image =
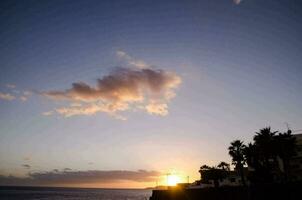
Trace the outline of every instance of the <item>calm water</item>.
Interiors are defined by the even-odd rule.
[[[59,188],[48,188],[26,187],[0,187],[0,199],[3,200],[147,200],[151,196],[152,190],[137,190],[127,189],[123,190],[115,189],[81,189]]]

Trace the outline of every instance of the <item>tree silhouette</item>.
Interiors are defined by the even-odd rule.
[[[270,127],[266,127],[268,128],[266,128],[260,129],[260,131],[255,133],[257,134],[254,136],[254,142],[260,153],[263,158],[264,163],[265,167],[270,168],[272,161],[276,160],[277,153],[276,151],[277,145],[275,141],[275,137],[276,133],[279,133],[276,131],[272,132]]]
[[[220,162],[217,166],[218,169],[221,169],[226,171],[230,171],[230,165],[228,163],[221,161],[223,162]]]
[[[206,170],[212,168],[206,165],[202,165],[200,168],[200,170]]]
[[[296,153],[296,138],[290,133],[292,133],[291,130],[286,131],[288,132],[282,133],[278,133],[280,134],[276,136],[276,144],[278,148],[277,149],[277,154],[282,161],[283,167],[284,176],[283,180],[286,182],[287,181],[289,181],[290,176],[290,168],[289,164],[290,160]]]
[[[249,177],[252,182],[256,183],[261,182],[288,181],[290,178],[290,168],[289,164],[291,157],[295,155],[296,145],[295,137],[292,135],[290,130],[284,133],[278,133],[278,131],[271,131],[271,127],[267,127],[259,130],[254,137],[254,143],[249,143],[244,150],[244,156],[249,167],[253,167],[254,171],[249,173]]]
[[[241,177],[242,183],[245,187],[246,183],[244,173],[244,166],[246,163],[245,154],[244,156],[246,146],[244,145],[242,141],[238,140],[234,140],[236,141],[231,142],[231,146],[227,149],[229,150],[229,154],[232,158],[232,163],[239,172]]]
[[[224,162],[220,162],[220,164],[216,167],[210,167],[206,165],[202,165],[200,168],[199,172],[201,175],[201,182],[206,184],[210,183],[210,180],[213,180],[214,184],[214,187],[219,187],[219,181],[221,181],[227,177],[229,169],[229,164],[228,164]]]
[[[252,170],[248,170],[248,178],[251,183],[272,183],[280,181],[285,181],[283,182],[291,181],[290,162],[291,159],[296,153],[297,148],[296,139],[292,134],[291,130],[280,134],[278,131],[272,131],[270,127],[265,127],[267,128],[260,129],[253,138],[253,142],[246,145],[240,140],[235,140],[229,145],[228,152],[232,159],[232,163],[237,171],[240,175],[243,186],[246,186],[246,179],[244,171],[244,166],[247,164]],[[219,182],[228,176],[230,169],[229,163],[221,162],[217,166],[212,167],[205,165],[201,166],[199,171],[201,175],[201,183],[208,183],[212,179],[215,187],[219,187]]]
[[[256,179],[258,179],[258,181],[265,182],[272,182],[277,173],[279,169],[277,159],[277,145],[275,137],[277,132],[279,131],[274,131],[272,132],[270,127],[266,127],[257,132],[253,139],[254,139],[254,150],[255,148],[254,155],[254,166],[257,166],[255,176],[256,174]]]

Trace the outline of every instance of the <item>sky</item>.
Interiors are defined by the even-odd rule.
[[[174,173],[184,181],[188,175],[191,181],[199,179],[198,169],[202,164],[215,165],[221,161],[231,162],[227,150],[231,141],[237,138],[249,143],[256,131],[269,125],[274,130],[285,131],[287,122],[292,130],[302,129],[302,95],[301,91],[302,79],[301,55],[302,49],[302,3],[298,0],[216,0],[114,1],[76,1],[60,0],[44,1],[30,0],[26,1],[2,0],[0,6],[0,185],[39,185],[85,187],[131,187],[142,188],[165,183],[165,174]]]

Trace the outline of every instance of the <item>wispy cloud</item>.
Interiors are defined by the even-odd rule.
[[[12,89],[16,88],[16,85],[14,84],[6,84],[6,87]]]
[[[31,167],[31,166],[27,164],[24,164],[21,166],[27,169],[30,169]]]
[[[28,90],[21,91],[16,89],[15,90],[16,86],[15,84],[6,84],[6,87],[10,89],[10,92],[8,93],[4,93],[0,92],[0,99],[5,100],[12,101],[10,100],[18,99],[22,101],[27,101],[29,97],[34,93]]]
[[[29,96],[32,95],[33,92],[26,90],[24,91],[23,92],[24,97],[25,96]]]
[[[47,116],[49,116],[53,114],[53,111],[46,111],[48,112],[43,112],[42,115]]]
[[[136,59],[131,56],[124,51],[120,50],[116,51],[116,54],[119,59],[122,59],[126,61],[128,65],[133,66],[140,69],[147,68],[151,67],[150,66],[150,65],[146,63],[146,62],[142,60]]]
[[[83,82],[79,82],[73,83],[71,88],[62,91],[58,90],[41,92],[40,94],[52,100],[64,100],[70,102],[70,106],[56,108],[55,112],[66,117],[77,115],[92,115],[101,112],[107,113],[112,116],[119,119],[124,119],[124,117],[116,113],[124,111],[142,107],[149,113],[163,116],[168,114],[168,103],[175,95],[175,90],[181,82],[181,78],[177,74],[163,70],[157,69],[145,69],[117,68],[108,75],[98,79],[94,87]],[[48,111],[44,115],[50,114]]]
[[[31,160],[31,156],[27,156],[23,158],[25,161],[30,161]]]
[[[237,5],[238,5],[243,1],[241,0],[233,0],[233,2]]]
[[[9,93],[4,93],[0,92],[0,99],[10,101],[15,99],[16,97],[13,95]]]
[[[19,97],[21,101],[27,101],[28,99],[32,94],[32,92],[30,91],[24,90],[26,91],[23,91],[21,96]]]
[[[78,184],[101,183],[113,183],[121,181],[147,182],[152,182],[156,180],[162,174],[157,171],[137,170],[139,171],[119,170],[113,170],[107,171],[99,170],[77,171],[65,170],[61,171],[57,169],[45,172],[41,172],[29,173],[27,177],[3,176],[0,175],[0,185],[44,185],[67,184]]]
[[[20,99],[22,101],[27,101],[28,98],[25,96],[21,96]]]

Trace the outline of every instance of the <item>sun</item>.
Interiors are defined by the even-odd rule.
[[[180,178],[176,175],[168,175],[167,180],[167,185],[170,186],[175,186],[180,182]]]

